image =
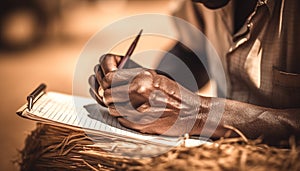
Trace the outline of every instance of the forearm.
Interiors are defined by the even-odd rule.
[[[207,111],[210,111],[210,116],[219,115],[215,112],[223,111],[219,108],[224,108],[223,113],[220,118],[219,123],[209,123],[212,124],[218,124],[217,129],[213,133],[212,137],[217,138],[222,137],[228,130],[225,126],[231,126],[239,130],[248,138],[254,139],[260,137],[262,137],[264,141],[273,144],[277,144],[283,140],[288,140],[290,136],[294,135],[296,137],[300,135],[300,109],[274,109],[262,107],[240,102],[231,100],[216,98],[210,98],[202,97],[201,103]],[[207,117],[205,117],[208,122],[212,122]],[[235,134],[231,134],[231,136],[236,136]]]

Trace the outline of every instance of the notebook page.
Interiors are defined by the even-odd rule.
[[[124,127],[113,117],[108,113],[106,109],[95,103],[94,99],[73,96],[59,93],[49,92],[44,95],[34,104],[32,109],[30,113],[41,118],[61,123],[72,126],[79,127],[84,129],[88,129],[125,136],[137,139],[168,145],[179,145],[179,138],[173,137],[160,136],[152,135],[146,135]]]

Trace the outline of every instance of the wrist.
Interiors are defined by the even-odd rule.
[[[197,110],[196,108],[197,112],[195,115],[195,123],[193,128],[190,133],[192,135],[200,135],[207,119],[210,108],[210,104],[211,98],[209,97],[199,96],[199,103]]]
[[[194,128],[192,132],[194,135],[198,135],[206,137],[216,138],[220,138],[221,137],[225,134],[226,130],[224,127],[225,123],[223,115],[225,110],[225,106],[226,100],[212,97],[206,97],[200,96],[200,106],[199,111],[196,117],[196,122]]]

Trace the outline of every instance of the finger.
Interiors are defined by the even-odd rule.
[[[110,112],[114,116],[119,116],[126,117],[130,120],[138,122],[146,118],[150,119],[153,121],[157,119],[157,118],[161,118],[168,117],[176,115],[175,117],[177,117],[178,114],[174,111],[170,109],[166,108],[152,107],[148,105],[144,105],[144,106],[137,109],[136,109],[129,104],[131,103],[116,103],[114,104],[109,106]]]
[[[99,63],[100,61],[100,65],[104,75],[105,75],[110,72],[114,71],[118,69],[118,64],[121,60],[122,57],[117,55],[110,54],[106,54],[101,57]]]
[[[94,73],[96,74],[97,73],[99,68],[100,68],[100,64],[98,64],[94,66]]]
[[[114,104],[110,104],[108,107],[109,114],[115,117],[122,117],[118,111],[117,113],[117,111]]]
[[[149,104],[144,104],[140,106],[136,109],[140,114],[141,112],[143,116],[145,115],[149,115],[153,118],[156,118],[161,117],[159,118],[167,117],[175,115],[178,115],[178,111],[175,111],[169,108],[161,107],[150,106]]]
[[[133,113],[131,112],[136,110],[134,109],[129,107],[130,105],[130,103],[113,103],[108,106],[109,110],[109,112],[112,116],[119,117],[126,117],[130,114],[128,113]]]
[[[98,91],[100,87],[99,88],[99,83],[97,81],[95,77],[95,75],[91,75],[89,78],[89,81],[88,81],[90,85],[90,87],[91,87],[89,91],[90,91],[91,96],[100,104],[104,106],[105,106],[104,102],[103,101],[103,94],[101,95],[100,96]]]
[[[144,95],[142,95],[135,91],[130,91],[129,89],[129,85],[122,85],[120,86],[115,87],[108,89],[107,88],[104,92],[104,95],[105,101],[108,105],[114,103],[119,103],[130,102],[132,106],[137,107],[144,103],[148,102],[148,98],[145,98]]]
[[[130,103],[112,103],[114,104],[110,104],[108,107],[110,115],[114,116],[115,117],[127,117],[129,113],[132,113],[130,112],[136,110],[127,106],[130,106]]]
[[[195,120],[185,121],[187,120],[178,120],[178,116],[174,115],[172,116],[164,117],[160,117],[155,120],[153,120],[150,118],[144,117],[139,120],[135,120],[129,117],[123,118],[118,118],[118,120],[123,126],[139,131],[143,133],[158,134],[162,134],[171,136],[175,136],[182,135],[189,132],[194,128]]]
[[[167,117],[169,118],[160,118],[156,121],[149,124],[140,124],[131,121],[126,118],[118,118],[118,121],[124,126],[128,128],[130,128],[143,133],[154,134],[164,134],[169,135],[168,130],[174,123],[175,122],[173,118]],[[178,135],[177,133],[176,135]]]
[[[127,119],[129,118],[119,117],[118,120],[120,123],[122,125],[126,127],[140,132],[147,133],[153,133],[151,132],[146,129],[145,129],[148,125],[143,124],[139,124],[135,122],[133,122],[130,120]],[[146,131],[141,131],[144,130]]]
[[[105,89],[116,86],[127,84],[133,80],[136,76],[142,73],[142,72],[146,70],[142,68],[135,68],[131,69],[127,69],[117,70],[113,72],[111,72],[105,75],[101,81],[101,86],[102,84],[103,89]]]
[[[95,79],[95,75],[91,75],[89,78],[89,83],[91,87],[97,96],[100,96],[101,99],[103,99],[103,95],[104,91],[99,84],[96,78]]]
[[[97,102],[97,103],[103,106],[106,106],[101,97],[99,96],[97,96],[97,95],[93,89],[91,88],[90,87],[89,92],[93,99],[94,98]]]
[[[103,95],[104,95],[104,91],[103,89],[99,84],[96,78],[95,79],[95,75],[91,75],[89,78],[89,83],[92,89],[96,95],[96,96],[100,96],[98,97],[100,98],[102,102],[104,102]]]
[[[122,125],[128,128],[138,131],[140,131],[141,127],[141,125],[138,125],[129,121],[125,118],[121,117],[119,117],[118,120],[120,123]]]
[[[100,64],[97,64],[94,68],[94,72],[98,82],[100,85],[100,81],[104,76],[104,75],[101,69]]]
[[[112,88],[106,92],[109,97],[108,98],[109,101],[120,102],[129,101],[129,99],[134,106],[140,105],[145,102],[148,101],[149,95],[153,89],[153,83],[152,74],[148,71],[144,69],[140,68],[136,68],[134,69],[118,70],[114,75],[111,85]]]
[[[128,102],[130,101],[129,96],[128,88],[125,88],[129,86],[125,85],[122,85],[124,86],[120,86],[109,89],[106,89],[104,92],[104,96],[105,100],[108,105],[114,103],[121,103]]]
[[[99,86],[99,84],[97,80],[96,79],[95,75],[91,75],[88,80],[89,84],[94,90],[98,90]]]

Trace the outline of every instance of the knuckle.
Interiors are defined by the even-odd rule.
[[[107,53],[109,54],[103,54],[99,59],[99,63],[102,63],[102,61],[111,56],[113,55],[111,54]]]
[[[102,89],[103,93],[103,97],[107,99],[108,98],[109,98],[111,94],[111,90],[110,89],[107,89],[103,91]]]
[[[141,84],[137,86],[136,92],[140,94],[144,94],[148,92],[149,92],[149,87],[146,85],[141,85]]]
[[[143,76],[143,77],[147,76],[145,77],[152,77],[157,73],[155,71],[150,69],[146,69],[146,70],[141,71],[139,75]]]
[[[130,88],[134,89],[132,90],[139,94],[148,94],[152,91],[153,87],[153,77],[152,70],[143,70],[133,79],[132,83],[132,87]]]
[[[104,60],[106,58],[107,54],[102,55],[99,59],[99,63],[101,64]]]
[[[102,82],[103,83],[101,83],[104,88],[106,88],[110,87],[111,84],[115,73],[115,71],[113,71],[108,73],[103,77]]]
[[[121,56],[120,55],[110,54],[112,53],[108,53],[103,55],[99,58],[99,62],[100,64],[105,63],[104,61],[112,59],[112,58],[115,59],[121,58]]]
[[[140,105],[136,110],[141,113],[144,113],[148,111],[150,107],[151,106],[147,103],[143,103],[145,104]]]
[[[119,111],[115,109],[117,108],[111,107],[111,104],[108,108],[109,112],[109,114],[115,117],[120,116],[119,112],[117,112]]]
[[[142,71],[141,71],[140,75],[145,76],[151,76],[151,74],[150,70],[144,70]]]
[[[131,85],[130,87],[130,91],[129,91],[130,93],[139,94],[139,95],[144,97],[147,98],[148,98],[148,97],[152,90],[152,86],[148,84],[138,83],[136,84],[132,85],[134,86]]]
[[[111,60],[112,57],[114,57],[110,54],[104,54],[106,55],[102,55],[99,60],[99,63],[101,68],[105,66],[103,65],[106,65],[107,61]]]
[[[108,72],[105,76],[105,78],[108,80],[106,81],[111,80],[112,80],[116,72],[117,71],[110,71],[112,72]]]

